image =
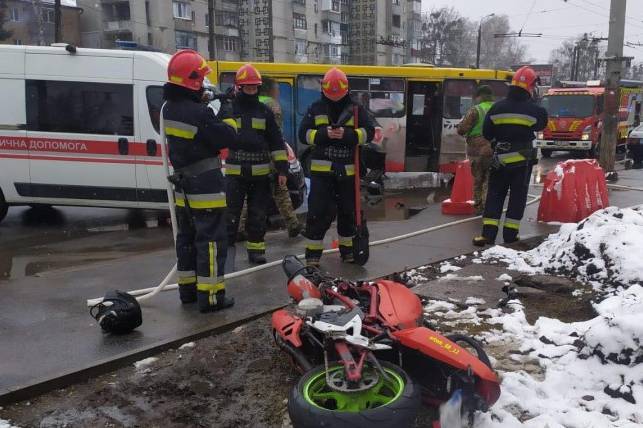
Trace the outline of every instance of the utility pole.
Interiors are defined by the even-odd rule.
[[[58,43],[62,42],[62,37],[61,35],[62,31],[61,0],[55,0],[54,5],[54,43]]]
[[[607,180],[616,181],[618,177],[615,171],[615,161],[616,145],[618,137],[619,83],[622,71],[624,35],[626,8],[626,0],[611,0],[608,42],[608,46],[605,59],[606,63],[606,74],[607,80],[604,110],[605,114],[603,122],[602,137],[599,148],[600,152],[600,164],[605,172]]]
[[[477,38],[477,42],[476,63],[476,69],[480,69],[480,64],[481,44],[481,37],[482,33],[481,29],[482,27],[482,23],[485,18],[487,18],[495,16],[495,12],[480,18]]]
[[[208,52],[210,60],[216,60],[217,58],[215,38],[214,27],[214,0],[208,0]]]

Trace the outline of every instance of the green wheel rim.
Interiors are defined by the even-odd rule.
[[[386,378],[380,375],[379,381],[371,388],[365,391],[349,392],[342,392],[331,389],[326,382],[326,373],[323,369],[307,380],[303,387],[303,396],[307,403],[324,410],[353,413],[385,406],[395,401],[401,396],[406,384],[404,379],[395,371],[385,366]],[[344,370],[344,366],[334,366],[329,369],[330,373],[340,370]]]

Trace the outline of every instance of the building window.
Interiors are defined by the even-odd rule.
[[[44,8],[41,12],[42,12],[42,19],[43,23],[54,23],[55,21],[55,13],[53,9]]]
[[[15,39],[14,44],[17,45],[22,45],[22,40],[20,39]]]
[[[191,32],[180,31],[176,30],[175,35],[176,49],[189,48],[195,50],[197,49],[197,39],[195,34]]]
[[[317,13],[318,13],[318,0],[314,0],[314,12]]]
[[[205,15],[205,27],[209,27],[209,15],[207,12]]]
[[[307,29],[307,27],[306,16],[302,14],[297,13],[293,13],[293,17],[294,27],[296,29]]]
[[[10,11],[10,21],[17,22],[21,21],[21,12],[19,8],[11,8]]]
[[[398,28],[400,28],[401,24],[401,16],[399,15],[392,15],[392,26]]]
[[[295,53],[297,56],[301,56],[306,55],[306,48],[307,42],[306,40],[302,40],[296,39],[295,42]]]
[[[27,129],[33,131],[130,136],[134,135],[133,94],[133,86],[129,84],[120,84],[84,82],[34,80],[26,80],[26,91]],[[62,102],[66,107],[61,109]]]
[[[125,21],[130,20],[130,16],[131,18],[129,3],[127,2],[119,2],[111,4],[103,4],[103,13],[106,21]]]
[[[216,11],[215,16],[215,25],[221,26],[234,27],[239,27],[239,18],[237,13],[228,11]]]
[[[306,4],[306,0],[293,0],[293,3],[301,5],[305,5]]]
[[[217,38],[217,48],[226,52],[239,52],[239,39],[237,38],[224,36]]]
[[[340,4],[339,0],[332,0],[331,7],[332,11],[339,12],[340,12]]]
[[[190,20],[192,16],[191,6],[187,3],[177,1],[173,1],[173,14],[174,18],[178,18],[183,19]]]

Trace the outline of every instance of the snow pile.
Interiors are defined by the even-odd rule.
[[[643,323],[635,321],[643,319],[643,286],[635,285],[626,290],[618,290],[615,294],[596,306],[598,316],[588,321],[572,323],[565,323],[554,319],[542,317],[532,326],[527,321],[521,303],[516,300],[508,302],[512,312],[506,313],[499,309],[476,310],[475,305],[459,312],[456,305],[446,302],[432,301],[424,308],[428,317],[442,317],[441,325],[457,326],[486,325],[487,331],[476,337],[483,341],[501,381],[501,396],[489,412],[476,415],[476,428],[511,428],[515,427],[550,428],[617,428],[643,426],[643,353],[640,342],[643,335]]]
[[[484,279],[482,276],[478,275],[469,276],[463,277],[457,275],[457,274],[450,273],[446,275],[438,278],[438,281],[483,281]]]
[[[481,254],[482,260],[499,260],[508,264],[510,269],[528,273],[548,273],[569,276],[591,284],[598,289],[625,287],[637,283],[643,282],[643,212],[643,206],[639,206],[634,209],[611,207],[598,211],[579,223],[563,224],[558,233],[551,235],[538,247],[526,252],[518,251],[498,246],[492,247]]]
[[[134,366],[137,371],[141,371],[145,372],[145,371],[150,368],[148,367],[155,363],[159,359],[156,357],[150,357],[134,362]]]
[[[449,261],[445,261],[440,264],[439,269],[440,273],[444,273],[455,272],[462,269],[461,267],[456,266],[452,265]]]
[[[0,420],[0,428],[19,428],[15,426],[14,426],[8,421],[1,419]]]

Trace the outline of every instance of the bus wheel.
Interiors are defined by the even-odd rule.
[[[550,158],[553,152],[553,150],[549,149],[541,149],[541,153],[543,158]]]
[[[1,190],[0,191],[0,222],[6,217],[8,210],[8,205]]]

